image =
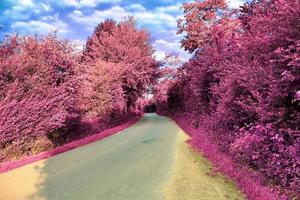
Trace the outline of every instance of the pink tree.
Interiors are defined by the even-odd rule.
[[[154,80],[158,63],[153,58],[153,49],[150,43],[150,37],[147,31],[143,29],[137,29],[135,21],[131,18],[130,18],[117,24],[117,23],[111,20],[107,20],[99,24],[96,28],[92,36],[88,39],[86,47],[83,53],[83,60],[88,64],[92,63],[99,59],[105,62],[111,63],[112,68],[114,64],[122,66],[119,71],[127,109],[130,109],[138,98],[145,92],[149,84]]]
[[[106,62],[98,60],[88,67],[85,74],[83,78],[82,97],[82,102],[84,113],[87,118],[96,118],[109,119],[111,114],[120,114],[124,112],[126,108],[126,103],[121,80],[121,73],[119,73],[123,70],[120,65]]]
[[[7,37],[0,47],[0,125],[0,147],[4,147],[16,141],[25,141],[29,138],[31,139],[41,137],[57,138],[66,133],[68,129],[75,125],[79,116],[79,111],[76,104],[77,98],[77,74],[78,64],[74,61],[75,55],[72,54],[72,49],[67,42],[58,40],[55,36],[49,35],[48,37],[39,39],[31,37],[21,37],[13,36]]]
[[[196,120],[195,126],[200,128],[200,132],[204,132],[225,151],[230,153],[240,162],[262,173],[272,183],[286,189],[295,195],[299,195],[299,160],[300,142],[299,127],[300,122],[299,107],[299,43],[300,39],[299,28],[300,3],[296,1],[265,0],[252,2],[243,6],[241,10],[231,13],[223,1],[208,0],[203,2],[197,1],[183,4],[184,19],[179,21],[179,33],[185,33],[185,37],[182,42],[182,46],[187,50],[195,53],[194,57],[184,65],[176,82],[172,87],[165,87],[166,91],[159,91],[158,94],[166,94],[167,99],[175,99],[167,102],[166,107],[178,112],[186,112]],[[201,134],[193,136],[194,144],[201,143]],[[176,106],[172,105],[176,101]]]
[[[183,6],[184,15],[184,19],[180,19],[178,22],[178,34],[186,33],[185,37],[182,41],[182,47],[186,50],[192,52],[203,46],[209,45],[211,42],[212,26],[218,22],[217,17],[217,12],[220,10],[225,10],[227,7],[225,0],[213,0],[208,1],[202,1],[204,2],[197,1],[189,3],[184,3]]]

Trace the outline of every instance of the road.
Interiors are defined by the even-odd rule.
[[[187,150],[187,146],[182,149],[182,145],[188,145],[184,143],[179,143],[183,137],[182,131],[171,119],[153,114],[148,114],[135,124],[122,132],[104,139],[55,156],[46,160],[39,161],[0,175],[0,200],[18,199],[23,200],[29,199],[62,200],[90,200],[143,200],[180,199],[195,200],[190,198],[205,199],[243,199],[233,183],[224,181],[220,176],[215,177],[207,175],[209,171],[209,163],[197,153]],[[183,183],[195,188],[180,187]],[[208,186],[204,189],[196,190],[198,185],[201,187]],[[198,174],[198,170],[203,171]]]

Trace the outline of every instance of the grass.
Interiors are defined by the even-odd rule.
[[[199,152],[195,152],[186,141],[190,138],[183,131],[181,131],[178,137],[176,147],[176,158],[175,165],[171,180],[164,188],[165,192],[165,200],[187,200],[192,199],[211,200],[215,199],[222,200],[241,200],[245,199],[244,195],[240,192],[238,190],[235,184],[227,179],[223,176],[219,174],[214,175],[211,171],[212,166],[209,161],[202,156]]]

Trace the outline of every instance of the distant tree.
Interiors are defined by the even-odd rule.
[[[132,17],[128,19],[117,23],[112,20],[107,20],[99,24],[96,28],[92,36],[88,40],[83,55],[83,61],[88,65],[95,62],[99,59],[110,64],[112,68],[115,64],[122,67],[119,68],[120,77],[126,103],[127,110],[133,107],[136,100],[143,95],[146,90],[148,85],[154,80],[158,63],[153,58],[153,48],[150,43],[150,37],[146,29],[136,29],[136,23]]]
[[[178,20],[178,34],[185,33],[185,37],[181,42],[183,48],[189,52],[193,52],[199,48],[203,47],[207,45],[211,44],[212,25],[216,24],[218,21],[218,15],[222,10],[224,11],[227,7],[226,0],[207,0],[205,1],[197,1],[183,4],[184,19]]]
[[[126,108],[126,104],[123,90],[122,88],[121,75],[120,71],[123,70],[120,65],[106,62],[99,60],[92,64],[92,66],[88,67],[85,75],[84,75],[82,91],[83,91],[82,98],[82,103],[85,116],[92,119],[95,118],[109,119],[109,118],[112,113],[117,114],[122,114]]]

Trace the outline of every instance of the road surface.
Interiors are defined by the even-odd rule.
[[[39,161],[0,175],[0,200],[26,199],[63,200],[145,200],[178,199],[196,200],[201,199],[243,199],[242,195],[238,192],[233,183],[227,182],[220,176],[216,177],[209,175],[209,163],[197,153],[191,151],[185,142],[187,138],[182,131],[171,119],[153,114],[148,114],[135,124],[120,133],[104,139],[55,156],[46,160]]]

